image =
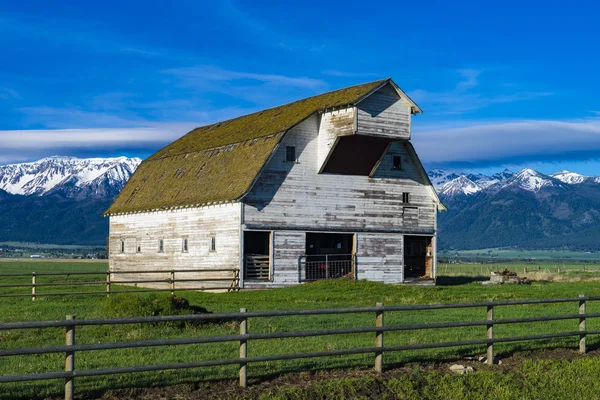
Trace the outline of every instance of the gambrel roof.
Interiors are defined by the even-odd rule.
[[[195,129],[143,161],[105,214],[109,215],[220,203],[239,200],[247,194],[263,167],[276,149],[282,137],[287,131],[316,113],[335,108],[354,105],[390,82],[405,101],[409,102],[413,113],[421,112],[418,106],[403,93],[390,78],[337,90],[273,108]]]

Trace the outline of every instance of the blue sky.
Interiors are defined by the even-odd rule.
[[[478,1],[434,2],[319,2],[243,1],[239,0],[155,2],[112,0],[100,2],[4,2],[0,3],[0,150],[0,164],[34,160],[48,155],[95,156],[147,156],[194,127],[331,90],[391,76],[425,111],[413,119],[413,141],[427,168],[468,169],[484,172],[529,167],[548,173],[564,168],[591,175],[600,175],[600,100],[596,94],[600,86],[597,18],[600,6],[590,1],[567,7],[564,2],[482,2]]]

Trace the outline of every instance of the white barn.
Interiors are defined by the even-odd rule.
[[[198,128],[157,152],[142,163],[106,213],[110,217],[109,260],[110,271],[239,268],[240,288],[265,288],[292,285],[311,280],[345,277],[397,284],[411,282],[434,283],[436,275],[436,212],[444,209],[411,143],[411,117],[422,111],[390,78],[338,90],[215,124]]]

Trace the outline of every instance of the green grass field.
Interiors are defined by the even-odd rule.
[[[193,305],[203,307],[213,312],[234,312],[244,307],[251,311],[373,306],[379,301],[389,305],[471,302],[473,301],[573,297],[580,294],[599,295],[598,284],[594,282],[536,282],[530,285],[483,287],[470,277],[440,277],[436,287],[395,286],[363,281],[338,280],[272,290],[223,293],[177,292]],[[139,306],[168,295],[140,294],[115,295],[107,300],[105,296],[77,295],[58,297],[39,297],[35,302],[28,298],[1,298],[0,317],[2,322],[64,319],[67,314],[75,314],[79,319],[130,316],[145,312]],[[239,350],[237,343],[211,344],[115,350],[77,353],[76,369],[88,369],[231,358],[237,358]],[[236,334],[240,328],[234,322],[183,327],[159,324],[81,327],[77,329],[77,344]],[[89,394],[114,388],[161,386],[202,380],[235,378],[237,366],[132,374],[76,379],[76,394]],[[374,334],[357,334],[325,337],[252,341],[248,345],[249,356],[315,351],[374,346]],[[310,330],[375,325],[375,316],[369,313],[333,316],[280,317],[249,320],[249,331],[253,333]],[[353,356],[250,364],[249,371],[250,379],[289,372],[325,369],[363,369],[372,367],[373,355]],[[467,327],[462,328],[386,333],[386,345],[396,345],[485,338],[485,327]],[[386,313],[385,325],[485,319],[485,309],[458,309],[454,310]],[[36,329],[16,331],[0,331],[0,347],[4,349],[64,345],[64,329]],[[64,354],[0,358],[0,375],[61,371],[64,366]],[[452,360],[466,356],[481,355],[485,348],[476,346],[459,348],[410,351],[385,355],[385,365]],[[64,382],[56,381],[0,385],[1,399],[60,397]],[[570,320],[526,325],[500,325],[495,328],[495,336],[501,337],[577,330],[577,321]],[[542,315],[577,314],[577,304],[499,307],[495,310],[497,319]],[[0,272],[56,270],[105,270],[106,263],[84,263],[0,262]],[[501,356],[524,350],[569,347],[575,348],[578,341],[575,337],[538,342],[497,344],[496,351]],[[589,302],[588,313],[600,312],[600,302]],[[600,329],[600,320],[590,320],[587,329]],[[589,337],[590,346],[600,345],[599,338]],[[3,278],[2,283],[15,282],[16,278]]]

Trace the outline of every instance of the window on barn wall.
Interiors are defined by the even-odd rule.
[[[286,162],[295,162],[296,160],[296,150],[294,146],[286,146]]]
[[[392,169],[395,170],[401,170],[402,168],[402,161],[401,156],[393,156],[393,164]]]
[[[123,253],[125,252],[125,244],[124,240],[121,240],[120,243],[120,252]]]
[[[136,251],[137,253],[141,253],[141,239],[137,239],[136,242]]]
[[[410,194],[408,192],[404,192],[403,194],[402,192],[402,202],[405,203],[409,203],[410,201]]]
[[[164,251],[164,241],[165,240],[161,239],[159,241],[159,247],[158,251],[159,253],[163,253]]]
[[[216,238],[217,237],[213,236],[211,237],[210,238],[209,247],[210,251],[216,251]]]
[[[188,239],[186,238],[184,238],[182,242],[182,252],[187,253],[188,251]]]

